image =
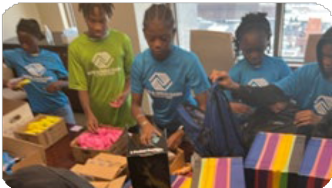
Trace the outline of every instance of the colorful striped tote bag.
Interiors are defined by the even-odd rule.
[[[245,161],[246,175],[247,188],[292,188],[296,187],[297,177],[303,157],[304,150],[305,144],[305,137],[300,135],[285,134],[273,133],[265,133],[261,132],[257,134],[257,135]]]
[[[298,184],[298,188],[321,188],[325,186],[329,182],[332,177],[332,139],[315,138],[311,138],[308,143],[300,170],[300,175]]]
[[[234,157],[230,158],[203,158],[200,160],[195,161],[194,170],[192,184],[191,188],[245,188],[244,170],[243,165],[243,159],[240,157]]]

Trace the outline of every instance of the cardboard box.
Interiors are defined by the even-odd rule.
[[[72,167],[71,170],[72,171],[79,175],[83,176],[92,181],[110,181],[115,179],[120,176],[126,167],[127,166],[127,162],[125,157],[109,154],[102,153],[93,158],[94,159],[89,159],[85,165],[77,164]]]
[[[91,184],[96,188],[122,188],[124,183],[126,179],[126,176],[122,176],[114,180],[110,181],[93,181],[89,183]]]
[[[10,79],[14,78],[14,73],[12,69],[10,68],[3,62],[2,66],[3,74],[3,80],[10,80]]]
[[[14,131],[18,128],[23,126],[28,122],[33,119],[33,115],[30,107],[28,103],[23,101],[17,100],[15,100],[3,99],[3,135],[9,136],[10,137],[14,137]]]
[[[63,118],[59,117],[61,120],[50,127],[43,132],[39,134],[34,135],[26,133],[25,132],[29,123],[40,120],[41,119],[49,115],[39,114],[33,120],[28,122],[25,126],[19,128],[15,131],[14,132],[16,137],[37,144],[41,145],[45,148],[47,148],[51,146],[68,134],[68,130],[66,126],[66,124]]]
[[[14,157],[19,157],[23,159],[12,167],[14,172],[19,169],[25,167],[37,164],[42,164],[42,165],[46,164],[46,160],[45,153],[44,149],[40,146],[35,144],[14,138],[3,136],[3,151],[7,152]]]
[[[180,169],[186,165],[185,162],[184,151],[182,149],[178,148],[175,153],[175,155],[174,159],[170,161],[170,173],[172,174],[179,169]]]
[[[76,162],[83,164],[89,159],[94,157],[100,153],[112,153],[118,155],[123,154],[118,150],[121,150],[122,149],[117,147],[123,147],[123,150],[125,150],[124,154],[126,153],[126,149],[124,145],[122,144],[117,144],[118,141],[122,141],[124,140],[126,135],[124,133],[126,132],[124,131],[122,135],[120,137],[117,142],[113,144],[108,150],[100,150],[86,149],[82,148],[78,145],[77,140],[79,136],[74,139],[71,143],[70,146],[71,146],[73,155]],[[119,129],[121,129],[120,127]],[[116,147],[118,148],[115,148]]]
[[[228,71],[234,65],[236,60],[233,49],[232,45],[233,41],[231,33],[215,31],[197,30],[191,30],[190,35],[190,47],[193,52],[198,56],[208,76],[214,69],[219,70],[223,70]]]

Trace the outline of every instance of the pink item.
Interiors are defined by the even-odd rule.
[[[79,146],[85,149],[104,150],[106,150],[110,148],[119,138],[122,135],[123,131],[122,129],[111,127],[100,127],[96,132],[96,133],[87,132],[83,133],[78,137],[77,142]]]

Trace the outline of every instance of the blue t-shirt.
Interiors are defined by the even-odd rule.
[[[241,85],[248,85],[258,87],[266,86],[270,84],[270,83],[274,83],[282,79],[291,74],[292,71],[289,67],[282,59],[274,57],[266,56],[266,54],[263,58],[262,63],[259,67],[255,67],[249,63],[246,59],[241,60],[235,65],[231,69],[229,73],[230,76],[233,80]]]
[[[24,86],[24,88],[27,93],[28,99],[33,112],[36,113],[50,113],[68,104],[68,99],[66,95],[61,91],[50,93],[46,91],[47,86],[52,82],[56,82],[60,79],[66,79],[68,74],[60,58],[56,53],[43,49],[42,48],[37,56],[33,56],[24,51],[22,48],[17,48],[15,49],[3,51],[3,55],[6,65],[16,71],[18,77],[25,76],[33,81],[29,84]]]
[[[137,56],[133,64],[131,76],[132,91],[133,93],[142,94],[145,89],[148,92],[153,100],[154,119],[159,126],[163,126],[176,120],[176,116],[177,114],[176,109],[178,105],[184,102],[189,102],[193,104],[197,104],[191,94],[191,88],[196,95],[207,91],[210,86],[207,76],[197,56],[176,46],[172,46],[172,51],[168,58],[161,62],[159,62],[153,58],[150,49],[147,50]]]
[[[272,83],[274,83],[286,77],[292,73],[291,69],[289,67],[285,61],[281,59],[276,57],[272,57],[265,55],[260,66],[256,67],[252,65],[245,59],[240,60],[239,62],[232,67],[229,73],[230,76],[233,80],[241,85],[247,85],[255,87],[261,87],[266,86]],[[231,101],[235,101],[228,90],[226,94]]]
[[[326,115],[327,111],[332,109],[332,82],[324,78],[319,67],[318,63],[311,63],[304,66],[295,71],[295,73],[276,83],[275,85],[284,91],[285,94],[295,100],[302,110],[312,110],[321,115]]]

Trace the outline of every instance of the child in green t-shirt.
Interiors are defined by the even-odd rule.
[[[98,128],[99,124],[105,124],[122,127],[126,125],[133,125],[135,122],[131,115],[130,77],[130,73],[134,55],[132,49],[130,38],[126,34],[112,29],[108,29],[108,23],[113,13],[113,4],[109,3],[79,3],[79,10],[82,11],[88,28],[88,31],[81,35],[70,44],[69,49],[69,87],[78,91],[79,96],[83,109],[88,121],[88,126],[89,130],[94,131]]]

